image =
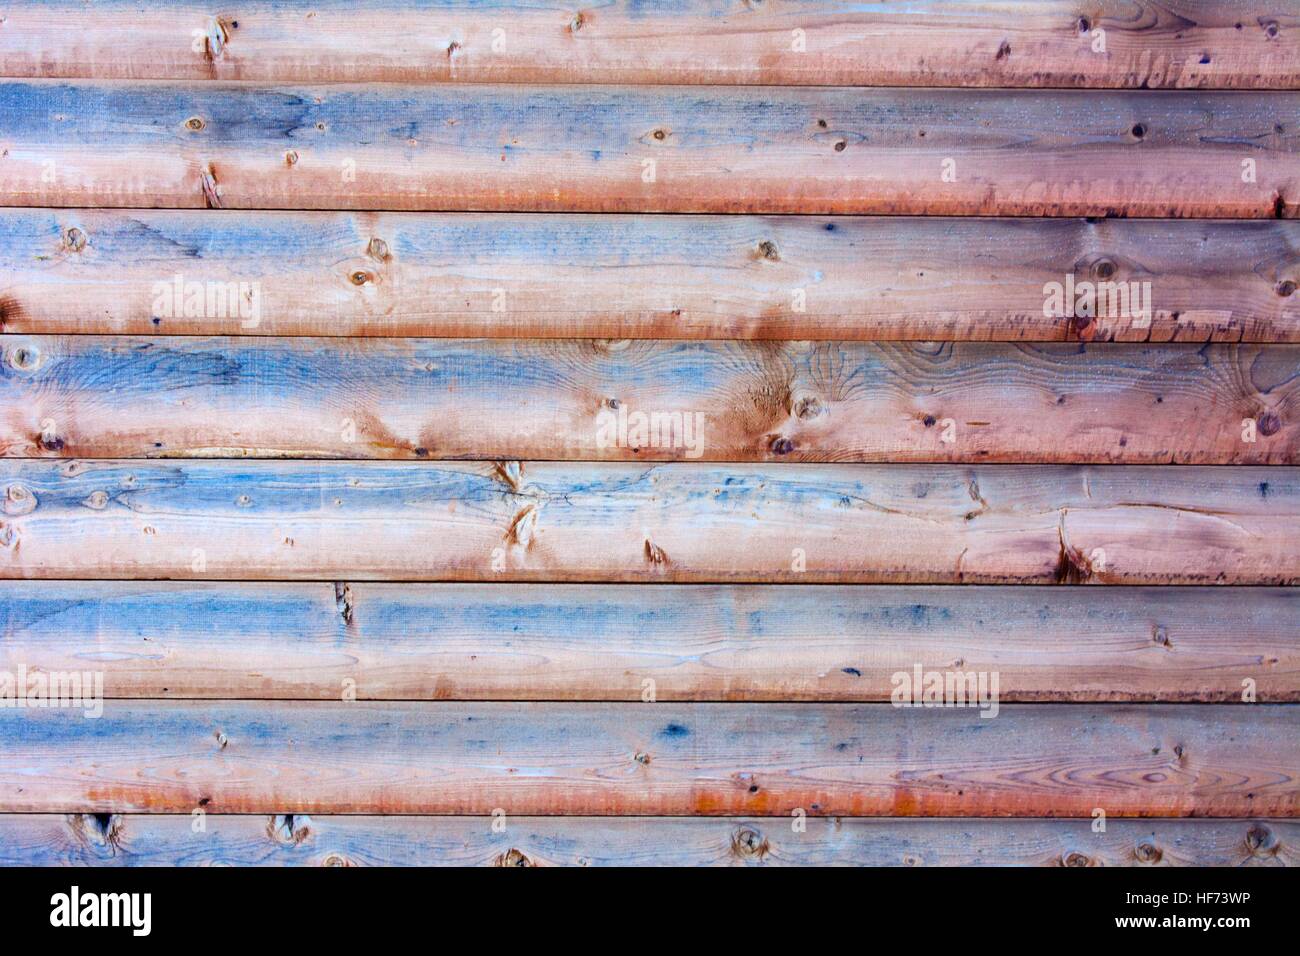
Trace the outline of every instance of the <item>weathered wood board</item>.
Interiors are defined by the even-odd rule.
[[[709,465],[705,464],[145,461],[64,462],[7,459],[0,462],[0,485],[6,489],[0,532],[0,578],[244,578],[249,579],[877,583],[1054,583],[1295,585],[1300,579],[1300,473],[1293,468],[823,465]]]
[[[553,340],[377,340],[79,336],[7,338],[0,373],[0,453],[7,457],[260,457],[762,461],[1287,464],[1300,462],[1300,346],[942,343],[780,343]]]
[[[886,704],[452,703],[119,701],[106,703],[98,720],[71,708],[0,709],[0,812],[187,812],[200,806],[210,813],[393,813],[659,815],[790,815],[800,808],[810,816],[1090,816],[1100,807],[1110,816],[1293,816],[1300,810],[1300,710],[1293,704],[1004,705],[991,720],[981,708],[900,708]]]
[[[1294,88],[1300,84],[1300,47],[1285,5],[1225,0],[1096,0],[1083,7],[1071,0],[1020,0],[983,5],[955,0],[843,4],[824,0],[712,0],[690,3],[615,2],[576,6],[500,2],[485,6],[437,0],[396,0],[366,5],[362,23],[355,4],[332,0],[248,0],[229,11],[194,2],[173,2],[143,10],[131,0],[98,0],[93,6],[57,0],[9,7],[0,37],[0,74],[11,76],[339,82],[452,82],[456,81],[780,84]]]
[[[205,831],[195,834],[190,815],[0,814],[0,865],[187,866],[867,866],[1297,866],[1300,823],[1283,820],[1109,820],[1105,833],[1092,833],[1092,819],[913,820],[898,818],[807,818],[796,833],[791,820],[768,817],[507,817],[505,830],[494,830],[491,818],[446,816],[205,815]]]
[[[1289,865],[1300,833],[1300,87],[1300,13],[1260,0],[866,0],[612,0],[578,8],[509,0],[253,0],[222,10],[187,0],[25,0],[0,11],[0,865],[843,865]]]
[[[916,670],[995,674],[1001,701],[1241,701],[1248,694],[1261,703],[1300,701],[1300,592],[1293,589],[1155,588],[1088,589],[812,586],[683,586],[307,583],[0,581],[0,671],[100,672],[106,698],[340,699],[346,691],[358,699],[850,701],[886,701]]]
[[[0,209],[0,268],[9,275],[0,296],[0,331],[33,333],[432,336],[566,338],[1180,341],[1300,342],[1300,223],[1281,221],[1018,220],[837,217],[357,213],[157,210]],[[1102,292],[1098,315],[1048,307],[1056,288],[1071,306]]]
[[[270,86],[31,80],[0,83],[0,111],[6,116],[5,149],[0,152],[0,205],[486,211],[664,212],[1294,218],[1300,193],[1299,93],[1164,93],[1158,96],[1106,91],[859,90],[744,87]]]

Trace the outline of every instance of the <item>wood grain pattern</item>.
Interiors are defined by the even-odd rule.
[[[580,6],[507,2],[484,7],[441,0],[392,0],[366,7],[364,25],[357,22],[354,6],[333,0],[246,0],[230,13],[195,2],[175,2],[143,12],[129,0],[99,0],[92,6],[60,0],[28,3],[8,9],[0,41],[0,74],[11,76],[91,76],[100,78],[211,79],[311,82],[449,82],[453,81],[912,85],[1293,88],[1300,84],[1300,58],[1294,14],[1277,4],[1223,0],[1096,0],[1084,7],[1069,0],[1022,0],[982,5],[954,0],[846,4],[820,0],[673,2],[605,2]]]
[[[474,463],[41,461],[0,459],[0,485],[6,489],[0,533],[0,578],[203,578],[399,580],[754,581],[813,583],[950,583],[1300,584],[1300,472],[1287,468],[785,465]]]
[[[1293,464],[1300,460],[1300,347],[953,343],[906,344],[357,339],[169,338],[9,337],[0,374],[0,456],[102,458],[221,456],[260,457],[624,460],[923,462],[927,461]]]
[[[187,812],[199,806],[213,813],[337,812],[387,813],[651,815],[788,815],[800,808],[810,816],[1091,816],[1097,807],[1111,816],[1294,816],[1300,813],[1300,711],[1296,705],[1006,705],[990,720],[973,708],[899,708],[886,704],[621,704],[116,701],[96,720],[69,708],[0,709],[0,812]]]
[[[885,90],[714,87],[362,86],[264,87],[241,85],[21,81],[0,83],[0,108],[7,120],[0,166],[0,205],[623,212],[722,212],[1294,218],[1300,181],[1299,94],[1069,91]]]
[[[75,333],[724,339],[1059,340],[1300,342],[1300,223],[1285,221],[1236,222],[934,219],[922,218],[356,213],[0,209],[0,331],[32,333]],[[1117,314],[1047,316],[1045,286],[1075,282],[1149,283],[1149,327]],[[201,290],[202,309],[176,307],[175,277],[184,289]],[[208,306],[206,292],[235,283],[236,295]]]
[[[0,671],[101,672],[107,698],[341,699],[345,690],[360,699],[529,700],[697,700],[884,701],[898,685],[893,675],[925,670],[996,674],[1001,701],[1241,701],[1247,680],[1260,702],[1300,701],[1300,591],[1288,589],[1157,588],[1087,589],[811,586],[636,586],[453,584],[436,585],[0,581]]]
[[[793,832],[790,821],[777,818],[642,817],[638,818],[507,816],[505,831],[494,831],[489,818],[444,816],[206,815],[206,831],[194,833],[190,815],[0,814],[0,866],[494,866],[1291,866],[1300,865],[1300,823],[1284,820],[1110,820],[1104,833],[1091,833],[1092,819],[927,820],[851,818],[807,818],[804,833]]]

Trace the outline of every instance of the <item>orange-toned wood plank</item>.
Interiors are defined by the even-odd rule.
[[[1295,468],[819,465],[740,464],[135,461],[62,461],[0,459],[0,486],[5,494],[0,530],[0,578],[179,578],[866,583],[1054,583],[1294,585],[1300,582],[1300,477]]]
[[[799,833],[784,818],[646,817],[628,818],[506,816],[503,826],[485,826],[483,817],[438,817],[285,814],[260,816],[207,814],[203,832],[195,833],[191,815],[146,814],[0,814],[0,866],[465,866],[601,866],[964,865],[987,866],[1268,866],[1299,865],[1300,823],[1287,820],[1108,820],[1105,832],[1093,832],[1093,819],[913,820],[901,818],[808,818]]]
[[[0,735],[7,759],[0,763],[0,812],[138,812],[331,813],[572,814],[727,815],[977,816],[1135,816],[1296,816],[1300,811],[1300,713],[1296,705],[1006,705],[990,720],[974,708],[900,708],[885,704],[452,703],[108,701],[99,720],[70,708],[0,709]]]
[[[107,698],[340,699],[346,690],[360,699],[597,700],[886,701],[916,669],[994,675],[1000,701],[1300,701],[1300,590],[1203,588],[1037,589],[1009,587],[691,586],[448,584],[0,581],[0,670],[11,673],[100,672]]]
[[[914,218],[257,212],[0,209],[0,268],[8,274],[0,300],[0,330],[11,332],[367,336],[731,339],[1059,340],[1300,342],[1300,223],[1285,221],[998,220]],[[1103,287],[1100,315],[1048,308],[1052,289],[1072,284],[1076,306]],[[1111,308],[1111,293],[1120,282],[1129,293],[1129,310]],[[1146,315],[1133,308],[1135,287]]]
[[[0,84],[0,109],[7,118],[0,161],[0,205],[615,212],[673,212],[1294,218],[1300,186],[1296,123],[1299,93],[918,90],[736,87],[346,86],[283,87],[190,83],[11,81]]]
[[[514,1],[483,6],[434,0],[391,0],[366,6],[362,22],[355,6],[334,0],[246,0],[228,11],[189,1],[142,9],[127,0],[98,0],[93,6],[58,0],[10,5],[0,37],[0,76],[446,83],[453,81],[1037,86],[1295,88],[1300,82],[1297,18],[1278,4],[1216,0],[1097,0],[1084,6],[1070,0],[1017,0],[995,3],[931,0],[845,4],[821,0],[713,0],[690,3],[618,2],[546,8]]]
[[[945,343],[797,343],[485,340],[49,337],[6,338],[7,374],[0,378],[0,456],[137,457],[520,458],[582,460],[1091,462],[1213,464],[1292,464],[1300,462],[1300,346]]]

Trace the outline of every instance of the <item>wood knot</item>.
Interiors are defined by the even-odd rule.
[[[816,419],[825,413],[825,409],[821,402],[816,396],[806,395],[801,395],[792,400],[791,411],[794,416],[805,421]]]
[[[300,845],[311,836],[310,817],[304,815],[286,814],[272,816],[269,821],[267,829],[268,835],[273,841],[281,845],[292,846]]]
[[[201,188],[207,207],[217,209],[222,208],[222,203],[219,186],[214,169],[210,163],[200,169],[200,180]]]
[[[533,862],[522,852],[512,847],[505,852],[497,856],[494,861],[493,865],[497,867],[530,867],[534,866]]]
[[[538,508],[534,505],[528,505],[517,514],[513,520],[507,533],[507,540],[524,548],[528,548],[534,537],[538,522]]]
[[[731,844],[733,852],[739,857],[747,859],[762,859],[770,850],[770,846],[766,838],[759,832],[751,827],[745,826],[738,829],[732,836]]]
[[[1107,280],[1111,278],[1116,274],[1117,268],[1116,263],[1112,260],[1108,258],[1100,258],[1093,263],[1091,271],[1094,277],[1103,280]]]
[[[764,259],[771,261],[780,261],[780,257],[776,244],[770,240],[764,240],[758,244],[758,251]]]
[[[1059,541],[1058,561],[1053,574],[1057,584],[1082,584],[1093,578],[1094,570],[1091,560],[1080,551],[1065,541],[1063,522],[1058,531]]]
[[[1261,434],[1267,437],[1276,434],[1280,429],[1282,424],[1280,417],[1276,411],[1270,409],[1260,415],[1257,420],[1258,429]]]
[[[1061,858],[1061,865],[1065,867],[1089,867],[1094,866],[1094,861],[1088,855],[1076,851],[1069,851]]]
[[[646,561],[652,565],[661,566],[668,564],[667,553],[647,538],[644,544],[644,550]]]
[[[34,494],[26,487],[20,484],[13,484],[8,487],[3,507],[4,513],[10,516],[19,516],[30,514],[37,507],[37,500]]]
[[[121,815],[108,813],[74,814],[68,819],[74,831],[87,842],[95,846],[108,849],[114,853],[120,848],[124,827],[124,820]]]
[[[368,254],[373,258],[379,261],[387,261],[390,257],[390,253],[388,245],[383,239],[376,237],[372,237],[369,242],[367,249]]]
[[[643,751],[637,751],[634,756],[635,761],[642,765],[649,765],[652,759],[650,755]]]
[[[1153,843],[1144,839],[1136,845],[1134,852],[1135,858],[1140,862],[1146,864],[1152,864],[1159,863],[1162,858],[1162,851]]]
[[[295,166],[299,160],[299,156],[296,150],[289,150],[285,152],[284,157],[286,166],[291,167]]]
[[[345,582],[335,582],[334,586],[336,603],[336,608],[345,625],[351,625],[354,621],[355,608],[353,594],[349,585]]]
[[[1265,824],[1255,823],[1248,829],[1245,840],[1246,846],[1252,855],[1276,851],[1276,839],[1271,830]]]
[[[1297,286],[1295,282],[1289,279],[1279,282],[1276,288],[1277,294],[1282,297],[1289,297],[1295,293]]]
[[[201,117],[193,116],[186,120],[185,124],[186,128],[192,131],[202,131],[205,127],[205,122]]]
[[[65,236],[65,244],[67,248],[73,252],[81,252],[84,248],[87,242],[86,234],[79,228],[74,226],[67,229]]]
[[[517,493],[521,491],[524,472],[524,466],[518,461],[494,462],[493,471],[496,477],[508,485],[511,491]]]
[[[209,17],[206,32],[204,39],[205,45],[204,53],[207,59],[215,60],[221,56],[228,41],[229,36],[224,19],[217,17]]]
[[[33,346],[24,345],[14,348],[10,353],[10,364],[16,369],[22,371],[31,371],[39,366],[41,353],[38,349]]]
[[[778,436],[771,441],[770,448],[773,454],[780,455],[785,455],[790,453],[795,450],[795,443],[791,438]]]

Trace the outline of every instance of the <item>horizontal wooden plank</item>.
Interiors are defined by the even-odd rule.
[[[886,700],[916,669],[995,675],[1000,701],[1242,701],[1247,686],[1259,702],[1300,701],[1300,590],[1199,588],[1060,589],[945,587],[607,585],[159,583],[64,581],[0,582],[0,669],[11,673],[98,672],[106,698],[369,699],[856,701]]]
[[[1296,816],[1300,810],[1300,707],[1288,704],[1247,706],[1210,704],[1006,705],[990,720],[973,708],[902,708],[886,704],[452,703],[115,701],[96,720],[70,708],[0,708],[0,733],[7,755],[0,767],[0,812],[187,812],[200,806],[214,813],[338,812],[381,813],[656,815],[790,815],[799,808],[811,816],[1090,816],[1099,808],[1109,816]]]
[[[0,156],[0,205],[625,212],[723,212],[1295,218],[1300,186],[1296,93],[1164,93],[712,87],[308,86],[21,81],[0,83],[0,110],[6,115],[5,150]]]
[[[1300,223],[1289,221],[996,220],[912,218],[252,212],[0,209],[0,267],[8,276],[0,297],[0,330],[29,333],[76,333],[726,339],[1060,340],[1300,342]],[[1136,283],[1143,309],[1111,308],[1109,286],[1099,315],[1046,308],[1052,289],[1072,282],[1080,293],[1099,282]]]
[[[27,3],[8,9],[0,43],[0,75],[335,82],[452,82],[456,81],[907,85],[944,86],[1294,87],[1300,84],[1300,54],[1293,17],[1276,4],[1222,0],[1099,0],[1084,7],[1070,0],[1021,0],[984,4],[947,0],[915,0],[904,5],[801,0],[770,4],[749,0],[644,3],[621,0],[578,8],[510,2],[477,5],[438,0],[392,0],[366,5],[364,30],[356,23],[356,7],[336,0],[246,0],[232,13],[194,2],[172,2],[144,10],[130,0],[97,0],[93,6],[59,0]]]
[[[494,827],[489,818],[448,816],[206,815],[204,831],[195,833],[191,816],[185,815],[0,814],[0,866],[591,866],[917,866],[1300,866],[1300,823],[1286,820],[1108,820],[1105,832],[1092,833],[1093,819],[915,820],[892,818],[809,818],[797,832],[790,821],[772,818],[644,817],[634,819],[507,816]]]
[[[1295,464],[1300,456],[1300,346],[944,343],[913,344],[479,340],[66,337],[11,337],[3,343],[8,363],[0,379],[0,456],[126,458],[217,456],[260,457],[636,460],[916,462],[939,461],[1231,464]]]
[[[787,581],[801,583],[947,583],[1298,584],[1300,576],[1300,473],[1293,468],[808,465],[477,463],[43,461],[0,459],[0,485],[6,489],[0,532],[0,578],[208,578],[396,580]]]

